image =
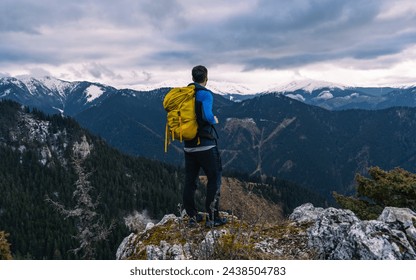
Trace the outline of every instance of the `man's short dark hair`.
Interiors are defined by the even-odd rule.
[[[199,66],[195,66],[192,70],[192,77],[194,82],[198,83],[202,83],[206,80],[208,75],[208,71],[206,67],[201,65],[197,65]]]

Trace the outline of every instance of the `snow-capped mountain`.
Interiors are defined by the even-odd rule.
[[[355,87],[327,82],[310,80],[298,80],[290,83],[277,85],[263,92],[263,94],[277,93],[305,103],[311,105],[322,107],[331,110],[356,109],[381,109],[399,106],[416,107],[416,87],[412,86],[400,87]]]
[[[252,98],[258,95],[277,93],[310,105],[314,105],[331,110],[356,109],[380,109],[397,106],[416,107],[416,86],[394,87],[354,87],[327,82],[305,79],[284,83],[276,84],[264,90],[256,91],[244,85],[214,80],[209,81],[208,88],[230,100],[237,102]],[[71,82],[65,81],[51,77],[45,77],[37,79],[30,77],[23,77],[15,78],[7,77],[0,79],[0,99],[10,99],[29,106],[38,108],[48,113],[61,113],[72,116],[98,104],[113,94],[129,94],[134,96],[139,93],[152,92],[157,89],[186,86],[190,81],[178,80],[166,81],[156,85],[137,85],[130,89],[119,90],[113,87],[87,81]]]
[[[289,83],[284,83],[276,84],[271,87],[264,92],[266,93],[271,92],[275,92],[288,93],[297,91],[301,90],[306,92],[311,93],[316,90],[321,89],[339,89],[343,90],[347,88],[347,86],[340,84],[333,83],[324,81],[320,81],[309,79],[304,79],[300,80],[296,80]]]
[[[244,85],[239,84],[230,82],[210,80],[208,83],[207,88],[215,93],[223,95],[233,94],[246,95],[252,95],[258,93],[258,91]],[[155,89],[162,88],[183,87],[188,85],[192,81],[188,80],[172,80],[168,81],[165,81],[161,83],[149,85],[134,85],[134,89],[142,91],[149,91]]]
[[[73,87],[73,84],[69,82],[57,79],[49,76],[46,76],[39,79],[35,79],[31,77],[23,77],[19,79],[26,85],[26,87],[32,92],[38,92],[38,87],[40,86],[42,87],[49,92],[49,95],[53,95],[57,93],[57,94],[63,98],[64,98],[66,97],[66,93]]]
[[[63,113],[67,115],[73,115],[93,106],[94,106],[113,93],[117,91],[115,88],[96,83],[86,82],[70,82],[61,80],[51,77],[45,77],[38,79],[30,77],[19,77],[19,79],[10,77],[0,78],[0,98],[13,100],[28,106],[35,107],[48,113]]]

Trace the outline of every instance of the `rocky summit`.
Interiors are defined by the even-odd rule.
[[[186,217],[178,217],[172,214],[166,216],[156,224],[148,223],[144,231],[132,233],[124,239],[117,251],[116,259],[137,259],[160,260],[175,259],[179,260],[188,259],[284,259],[355,260],[416,259],[416,213],[409,209],[403,208],[386,207],[377,220],[361,220],[350,210],[331,208],[320,208],[308,203],[296,208],[287,220],[274,223],[256,224],[241,220],[234,216],[223,213],[229,220],[229,224],[216,228],[206,228],[204,221],[194,227],[189,227]]]

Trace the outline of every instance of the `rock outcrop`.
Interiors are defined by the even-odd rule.
[[[343,260],[362,259],[374,260],[381,259],[416,259],[416,213],[409,209],[386,207],[383,212],[377,220],[362,221],[350,210],[330,208],[326,209],[315,207],[311,204],[305,204],[295,209],[287,221],[281,221],[274,224],[252,224],[240,220],[236,217],[222,213],[229,219],[229,223],[218,228],[205,228],[203,221],[195,227],[188,227],[187,219],[170,214],[165,216],[158,224],[148,224],[145,230],[137,234],[133,233],[124,239],[117,252],[117,259],[155,259],[159,260],[174,259],[180,260],[187,259],[339,259]]]
[[[416,259],[416,231],[415,227],[416,219],[416,213],[408,209],[390,207],[386,207],[380,216],[377,220],[363,221],[357,218],[355,214],[349,210],[330,208],[325,209],[321,208],[316,208],[309,204],[305,204],[295,209],[289,218],[297,224],[308,223],[312,225],[307,229],[308,241],[309,247],[314,248],[316,252],[316,259],[339,259],[343,260],[360,259],[372,260],[383,259]]]
[[[248,223],[225,213],[221,213],[230,221],[225,225],[215,228],[206,228],[204,222],[199,223],[196,227],[188,227],[187,218],[182,218],[171,214],[165,216],[157,225],[149,224],[144,231],[136,234],[132,233],[124,239],[117,251],[116,258],[121,259],[175,260],[216,259],[311,259],[312,252],[308,251],[306,228],[302,225],[294,226],[290,223],[275,225],[269,224],[257,225]]]

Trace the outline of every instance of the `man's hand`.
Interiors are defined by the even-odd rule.
[[[214,117],[216,125],[217,124],[219,123],[218,119],[215,115]]]

